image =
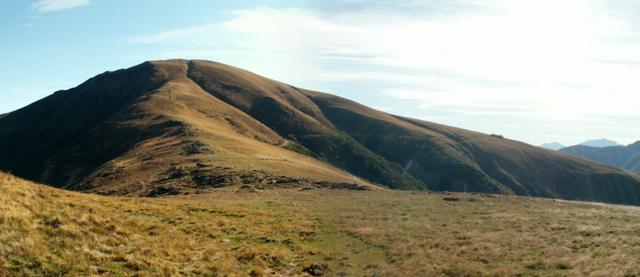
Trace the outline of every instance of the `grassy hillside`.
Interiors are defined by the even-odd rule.
[[[373,185],[327,163],[290,150],[286,146],[294,146],[295,142],[287,140],[259,121],[207,93],[186,76],[188,67],[184,61],[146,62],[133,68],[101,74],[70,90],[58,92],[27,107],[9,114],[0,121],[0,168],[25,178],[68,189],[119,195],[151,195],[200,192],[211,188],[233,184],[312,183],[324,182],[356,184],[369,187]]]
[[[549,151],[504,138],[388,114],[333,95],[301,89],[234,67],[214,62],[194,60],[149,61],[131,68],[101,74],[70,90],[60,91],[33,104],[0,118],[0,169],[27,179],[68,189],[114,195],[155,195],[200,193],[220,187],[238,185],[297,185],[358,186],[372,189],[380,186],[394,189],[477,192],[534,196],[640,205],[640,177],[621,170],[553,151]]]
[[[190,276],[203,275],[236,276],[270,276],[274,273],[286,275],[303,275],[305,271],[334,276],[423,276],[435,275],[458,276],[497,275],[628,276],[640,274],[640,265],[636,262],[640,254],[640,208],[489,195],[417,193],[384,191],[358,191],[286,188],[252,191],[237,187],[221,189],[212,194],[155,198],[114,198],[63,191],[35,184],[0,173],[0,261],[15,276],[107,275],[126,276]]]
[[[189,70],[188,77],[198,84],[201,88],[217,98],[239,109],[268,126],[283,137],[293,140],[304,147],[315,157],[328,162],[337,167],[376,183],[392,188],[425,190],[428,186],[401,168],[403,167],[382,157],[374,151],[360,144],[349,136],[339,132],[315,102],[300,90],[286,84],[271,80],[247,71],[219,63],[204,61],[188,61]]]

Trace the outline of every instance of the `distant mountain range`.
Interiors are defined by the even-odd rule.
[[[602,138],[604,139],[599,139],[589,140],[584,142],[578,145],[580,145],[594,147],[598,148],[616,146],[622,146],[622,145],[614,141],[606,139]],[[564,148],[568,147],[564,145],[557,142],[553,142],[549,143],[544,143],[540,145],[542,147],[546,149],[555,150],[559,150],[563,148]]]
[[[384,188],[409,190],[462,191],[549,197],[640,205],[640,177],[621,170],[560,152],[547,150],[505,138],[385,113],[334,95],[302,89],[257,75],[247,71],[215,62],[192,60],[150,61],[128,69],[101,74],[72,89],[57,92],[26,107],[0,117],[0,169],[22,177],[67,189],[115,195],[151,195],[201,192],[205,189],[237,184],[298,186],[305,185],[371,189]]]
[[[571,154],[591,160],[633,172],[640,175],[640,141],[636,142],[636,143],[626,146],[595,147],[584,145],[580,145],[564,148],[559,151]]]

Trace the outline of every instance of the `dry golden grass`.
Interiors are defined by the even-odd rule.
[[[4,261],[0,259],[0,277],[9,277],[11,276],[9,272],[8,272],[4,266]]]
[[[304,275],[304,269],[313,263],[321,265],[328,276],[481,276],[485,275],[506,276],[631,276],[640,274],[640,208],[523,198],[460,194],[450,195],[385,191],[357,191],[279,189],[261,190],[256,193],[238,192],[232,187],[209,194],[156,198],[113,198],[62,191],[30,183],[8,175],[0,175],[0,256],[4,257],[6,268],[16,276],[106,275],[110,276],[217,276]],[[444,201],[445,196],[459,201]]]

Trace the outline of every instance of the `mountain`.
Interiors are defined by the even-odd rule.
[[[614,141],[606,139],[602,138],[604,139],[601,139],[589,140],[582,143],[580,145],[592,147],[597,147],[599,148],[617,146],[623,146],[618,143]]]
[[[612,166],[620,168],[640,175],[640,141],[635,143],[627,146],[594,147],[592,147],[581,145],[574,146],[561,149],[560,151]]]
[[[631,204],[640,204],[640,178],[617,169],[564,154],[499,137],[385,113],[337,96],[303,89],[265,78],[250,72],[219,63],[195,60],[150,61],[128,69],[101,74],[72,89],[58,92],[0,119],[0,168],[22,177],[67,189],[117,195],[151,195],[193,192],[234,184],[273,185],[304,185],[370,189],[378,187],[411,190],[466,191],[551,197]]]
[[[287,140],[259,121],[208,93],[187,77],[187,63],[183,61],[146,62],[129,69],[101,74],[70,90],[57,92],[20,110],[11,113],[0,120],[0,167],[21,176],[63,188],[107,194],[138,195],[172,194],[237,183],[276,183],[280,184],[313,182],[347,183],[369,186],[373,185],[316,159],[287,149],[303,149],[295,143]],[[400,177],[411,178],[406,174]]]
[[[553,143],[544,143],[540,146],[543,148],[551,150],[558,150],[564,148],[565,146],[561,144],[556,142],[551,142]]]

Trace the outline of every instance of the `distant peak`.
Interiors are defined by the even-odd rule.
[[[614,141],[604,138],[600,139],[589,140],[582,143],[579,145],[594,147],[600,148],[607,147],[618,146],[622,146],[622,145]]]
[[[557,142],[552,142],[550,143],[543,143],[541,146],[541,147],[552,150],[558,150],[564,148],[565,146]]]

